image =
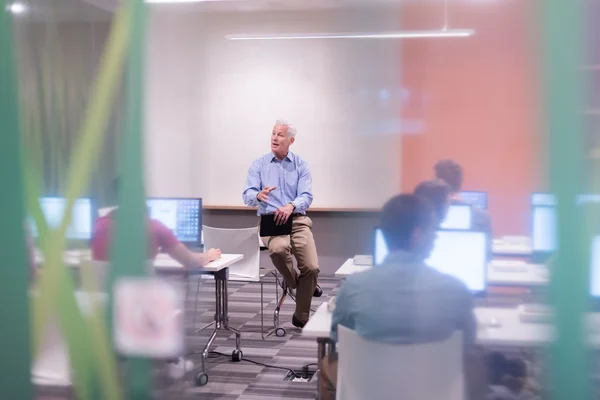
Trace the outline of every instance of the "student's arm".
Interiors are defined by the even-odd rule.
[[[332,316],[331,339],[337,343],[337,339],[338,325],[342,325],[350,329],[354,329],[354,324],[351,315],[351,311],[350,298],[352,290],[352,281],[349,277],[341,287],[336,298],[334,311]]]
[[[219,259],[221,256],[221,251],[218,249],[210,249],[203,253],[192,253],[186,246],[179,242],[177,243],[165,249],[165,250],[174,260],[187,267],[195,267],[197,266],[202,267],[206,265],[210,262]]]
[[[157,235],[159,247],[169,254],[172,258],[184,266],[189,268],[198,267],[202,267],[211,262],[221,257],[221,251],[217,249],[211,249],[203,253],[193,253],[175,237],[172,231],[163,224],[158,221],[153,221],[155,231]]]

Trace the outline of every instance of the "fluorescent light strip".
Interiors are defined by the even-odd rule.
[[[437,30],[415,31],[406,31],[374,33],[329,33],[307,34],[285,34],[263,35],[249,35],[245,34],[239,35],[227,35],[225,39],[232,40],[292,40],[315,39],[394,39],[417,38],[448,37],[466,37],[471,36],[476,32],[471,29],[454,29],[450,30]]]
[[[145,3],[156,4],[177,4],[190,3],[211,2],[230,1],[234,1],[232,0],[145,0]]]

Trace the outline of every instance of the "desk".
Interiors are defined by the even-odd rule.
[[[524,256],[530,256],[532,253],[532,249],[530,243],[530,239],[528,242],[525,237],[521,243],[517,242],[508,242],[502,239],[494,239],[492,245],[492,251],[494,255],[501,255]]]
[[[526,264],[525,270],[515,271],[508,271],[494,268],[493,262],[488,266],[487,275],[487,281],[489,285],[504,286],[516,286],[537,287],[549,285],[549,276],[547,267],[543,265],[533,264]],[[371,266],[355,265],[353,258],[349,258],[335,273],[335,277],[344,278],[355,273],[362,272],[371,269]]]
[[[228,272],[228,267],[244,258],[242,254],[222,254],[221,258],[210,263],[202,268],[192,269],[185,268],[180,264],[167,255],[161,254],[154,260],[154,269],[157,273],[167,275],[182,275],[186,282],[186,298],[187,300],[188,281],[190,276],[202,273],[209,273],[214,275],[215,285],[215,304],[216,308],[215,317],[215,327],[202,353],[202,368],[196,378],[197,383],[202,386],[208,382],[208,376],[206,372],[208,352],[219,330],[223,329],[231,332],[236,335],[236,348],[232,354],[233,361],[241,361],[242,357],[242,352],[240,346],[241,338],[241,334],[239,330],[229,326],[228,315],[228,292],[227,288]],[[85,256],[79,256],[65,251],[65,259],[70,259],[68,265],[72,267],[79,267]]]
[[[328,307],[328,302],[323,302],[316,310],[302,330],[302,335],[307,337],[316,339],[318,348],[317,361],[318,369],[317,396],[317,400],[321,400],[320,381],[320,372],[322,369],[322,361],[325,355],[333,353],[335,343],[330,339],[331,329],[332,313],[329,312]],[[353,261],[351,259],[347,261]]]
[[[368,270],[372,268],[372,266],[364,265],[354,265],[354,259],[350,257],[335,273],[335,277],[344,278],[355,273],[364,271]]]
[[[228,267],[233,264],[243,259],[243,255],[239,254],[222,254],[221,258],[210,263],[202,268],[196,269],[187,269],[167,255],[160,255],[155,259],[154,264],[155,272],[163,274],[182,274],[186,281],[186,300],[187,296],[188,280],[191,275],[207,272],[214,275],[215,285],[215,302],[216,310],[214,320],[214,329],[209,339],[202,352],[202,361],[201,370],[196,377],[196,383],[201,386],[206,385],[208,381],[207,368],[207,360],[209,350],[219,330],[225,330],[234,333],[236,337],[236,347],[232,354],[233,361],[241,361],[243,355],[241,349],[241,332],[237,329],[229,326],[228,311],[228,291],[227,287],[228,277]]]
[[[526,264],[526,268],[521,271],[505,271],[497,269],[491,264],[489,265],[487,273],[487,281],[489,285],[504,286],[517,286],[536,287],[547,286],[549,282],[549,274],[548,269],[545,265],[531,264]]]
[[[517,308],[499,308],[479,307],[474,310],[478,322],[477,343],[482,346],[537,347],[545,346],[552,342],[554,334],[552,325],[548,323],[521,322]],[[330,339],[332,315],[327,308],[327,303],[322,303],[302,331],[303,336],[319,339]],[[590,346],[596,349],[600,349],[600,313],[591,313],[587,315],[588,337]],[[499,320],[499,327],[490,326],[490,319]],[[324,351],[324,347],[320,351]]]

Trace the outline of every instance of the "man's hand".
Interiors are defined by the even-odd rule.
[[[282,207],[281,207],[275,212],[275,216],[274,220],[277,226],[278,225],[284,225],[288,220],[294,210],[294,206],[292,204],[288,204]]]
[[[212,248],[205,252],[209,262],[215,261],[221,257],[221,250],[219,249]]]
[[[268,186],[264,188],[263,188],[261,192],[259,192],[257,196],[257,200],[261,202],[268,201],[268,194],[272,191],[276,189],[276,187],[272,187]]]

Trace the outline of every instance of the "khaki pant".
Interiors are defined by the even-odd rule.
[[[312,223],[311,218],[303,216],[291,216],[293,222],[291,235],[265,237],[261,238],[269,250],[271,259],[274,265],[284,278],[288,286],[293,289],[297,289],[296,296],[296,308],[295,317],[302,322],[308,322],[313,294],[317,284],[317,278],[319,271],[317,251],[312,232]],[[293,267],[292,255],[296,258],[299,274]]]

